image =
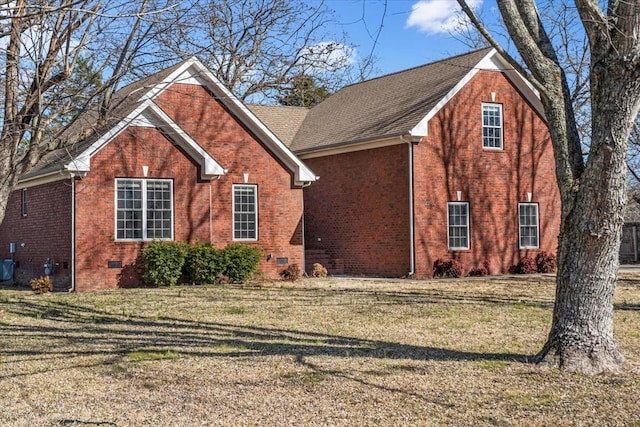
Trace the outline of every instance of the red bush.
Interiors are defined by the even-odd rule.
[[[490,274],[490,264],[489,260],[485,259],[480,267],[474,268],[469,271],[468,276],[485,276]]]
[[[441,258],[437,258],[433,266],[434,273],[434,277],[443,278],[457,278],[462,276],[463,272],[462,264],[456,260],[445,260]]]
[[[544,251],[538,253],[535,260],[537,267],[537,271],[540,273],[554,273],[557,268],[557,260],[555,255]]]
[[[514,266],[512,266],[509,270],[510,273],[521,274],[532,274],[538,272],[537,267],[536,260],[530,257],[525,256]]]

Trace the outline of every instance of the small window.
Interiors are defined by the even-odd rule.
[[[233,193],[234,197],[233,206],[233,240],[257,240],[258,236],[258,224],[257,185],[233,185]]]
[[[464,250],[469,249],[469,206],[467,202],[451,202],[447,204],[448,210],[448,246],[449,250]]]
[[[482,104],[482,121],[483,143],[483,148],[490,149],[502,149],[503,147],[502,110],[502,105],[498,104]]]
[[[116,240],[147,240],[154,239],[169,240],[173,238],[173,189],[171,180],[133,179],[116,179]]]
[[[534,203],[521,203],[518,205],[519,209],[519,246],[521,249],[534,248],[539,248],[539,231],[538,204]]]
[[[26,189],[22,189],[21,198],[21,213],[23,217],[26,217],[27,215],[27,189],[25,188]]]

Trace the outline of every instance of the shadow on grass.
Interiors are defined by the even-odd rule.
[[[9,344],[0,348],[0,366],[6,363],[18,363],[22,360],[39,360],[40,372],[52,371],[82,366],[73,362],[74,357],[95,356],[100,359],[83,366],[118,363],[122,361],[133,361],[131,354],[155,356],[168,351],[175,352],[181,356],[202,357],[247,357],[281,355],[289,355],[301,360],[310,356],[362,357],[396,359],[449,361],[447,360],[488,360],[527,363],[531,359],[529,355],[504,353],[479,353],[413,345],[298,330],[272,328],[225,323],[196,321],[171,317],[148,318],[140,316],[111,313],[61,300],[45,299],[39,300],[15,300],[0,305],[0,311],[47,321],[39,326],[0,322],[0,334],[7,338],[24,338],[23,343],[33,343],[38,347],[32,349]],[[7,373],[7,369],[1,369],[0,379],[33,374],[29,373]]]

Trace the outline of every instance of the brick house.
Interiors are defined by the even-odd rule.
[[[489,259],[492,273],[506,272],[524,256],[534,257],[539,251],[556,252],[560,218],[560,205],[552,147],[539,98],[528,82],[492,49],[483,49],[345,87],[315,107],[293,114],[274,107],[251,107],[320,178],[304,192],[307,271],[315,260],[327,265],[330,272],[357,275],[431,277],[434,260],[438,258],[461,260],[466,272]],[[298,118],[295,125],[281,118]]]
[[[303,234],[303,186],[315,180],[315,175],[197,60],[192,59],[125,87],[115,94],[111,119],[103,126],[97,126],[95,113],[87,110],[69,130],[68,138],[79,142],[47,155],[36,168],[21,178],[18,188],[11,195],[4,221],[0,226],[0,256],[7,259],[10,247],[15,247],[15,278],[20,284],[44,274],[44,266],[48,259],[56,288],[81,291],[139,284],[136,259],[149,240],[158,239],[193,242],[209,242],[220,247],[232,242],[245,242],[263,248],[265,258],[260,267],[266,277],[274,278],[290,263],[304,264]]]

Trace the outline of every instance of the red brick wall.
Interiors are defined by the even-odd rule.
[[[273,254],[271,260],[264,260],[260,267],[267,278],[275,278],[288,265],[276,265],[276,258],[287,258],[289,263],[303,264],[301,229],[302,205],[302,189],[292,187],[292,175],[201,86],[176,84],[162,94],[157,101],[160,106],[184,130],[207,150],[229,172],[218,180],[201,182],[199,167],[165,136],[155,129],[134,127],[129,128],[96,154],[91,161],[91,172],[77,184],[77,260],[76,289],[80,291],[109,287],[138,284],[135,262],[143,243],[115,241],[114,196],[115,177],[142,177],[142,165],[149,166],[148,178],[170,178],[174,180],[174,240],[193,242],[210,242],[222,248],[232,241],[232,184],[244,182],[243,174],[248,173],[248,183],[258,185],[259,240],[249,243],[261,247],[266,254]],[[108,261],[121,261],[123,268],[107,268]]]
[[[462,262],[466,273],[488,258],[492,273],[505,272],[524,255],[535,256],[541,249],[555,254],[560,220],[560,201],[556,183],[552,147],[544,122],[508,80],[499,72],[481,71],[429,122],[429,136],[414,146],[415,272],[417,277],[429,277],[433,275],[432,266],[436,258],[456,258]],[[305,236],[308,249],[324,249],[332,258],[345,258],[345,273],[388,276],[404,276],[409,270],[409,231],[408,224],[407,145],[389,147],[304,160],[322,178],[305,190]],[[449,252],[447,244],[447,201],[457,201],[457,191],[461,191],[461,201],[470,202],[470,250]],[[518,202],[527,202],[527,192],[533,193],[531,202],[539,204],[540,234],[540,250],[522,251],[518,245]],[[492,102],[491,92],[495,92],[495,102],[503,105],[504,131],[503,151],[487,150],[482,148],[481,103]]]
[[[44,275],[44,264],[47,258],[51,258],[56,264],[52,279],[56,289],[65,289],[70,285],[71,263],[71,184],[69,179],[27,188],[27,216],[22,216],[22,190],[17,190],[12,193],[9,200],[4,220],[0,226],[0,258],[10,258],[9,247],[10,242],[16,243],[15,260],[17,264],[14,271],[16,282],[20,284],[28,284],[31,279]]]
[[[303,269],[304,261],[302,231],[303,197],[301,188],[293,186],[293,173],[273,155],[217,101],[215,101],[203,86],[176,84],[160,95],[156,102],[177,124],[197,141],[228,171],[220,180],[212,181],[213,217],[213,243],[221,248],[232,241],[232,184],[244,184],[244,173],[248,174],[247,183],[258,185],[259,236],[257,242],[245,242],[262,248],[266,255],[271,254],[270,260],[262,263],[261,269],[267,278],[278,278],[280,272],[290,264],[297,264]],[[286,258],[289,264],[277,265],[276,258]],[[185,109],[185,98],[189,104]]]
[[[305,160],[306,164],[321,178],[305,189],[305,239],[307,249],[324,249],[331,258],[344,259],[344,273],[349,274],[362,274],[380,276],[403,276],[409,272],[409,243],[408,148],[406,144]]]
[[[437,257],[449,258],[454,257],[462,261],[466,272],[486,259],[490,261],[492,273],[505,272],[524,255],[535,256],[538,251],[520,251],[518,244],[518,202],[527,202],[527,192],[532,193],[532,203],[539,203],[540,237],[540,250],[556,253],[560,216],[560,203],[556,180],[551,142],[544,122],[521,96],[515,87],[499,72],[481,71],[429,122],[429,136],[416,146],[414,160],[416,174],[414,184],[416,260],[417,276],[431,276],[433,263]],[[469,201],[470,219],[470,249],[466,251],[449,251],[447,247],[447,202],[457,200],[456,191],[461,191],[461,201]],[[492,102],[491,92],[495,92],[495,102],[503,105],[504,150],[487,150],[482,147],[481,102]]]

